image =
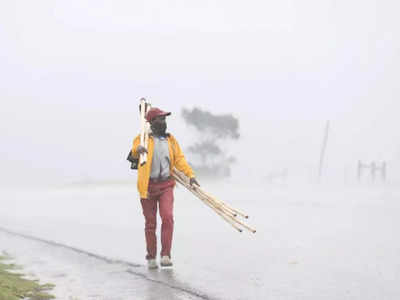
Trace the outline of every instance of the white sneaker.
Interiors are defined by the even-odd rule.
[[[160,261],[160,265],[164,267],[172,266],[173,264],[169,256],[162,256]]]
[[[150,259],[147,261],[148,267],[148,269],[157,269],[158,267],[158,265],[156,259]]]

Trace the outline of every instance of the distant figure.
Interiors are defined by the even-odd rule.
[[[150,269],[154,269],[158,267],[156,258],[157,252],[156,222],[157,218],[157,208],[159,207],[160,216],[162,220],[161,233],[161,258],[160,262],[161,266],[172,266],[171,255],[171,251],[174,221],[173,216],[173,200],[174,202],[173,190],[175,182],[171,175],[172,170],[176,168],[190,178],[190,185],[194,184],[199,185],[191,168],[188,164],[176,139],[170,134],[166,132],[167,125],[166,117],[172,113],[163,111],[158,108],[152,107],[146,115],[146,120],[149,121],[152,132],[149,137],[148,149],[140,145],[140,135],[135,138],[133,144],[132,153],[133,157],[139,158],[140,154],[147,152],[148,156],[147,163],[138,166],[138,176],[137,187],[140,195],[145,221],[145,235],[147,250],[146,258]]]

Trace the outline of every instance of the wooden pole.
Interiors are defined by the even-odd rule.
[[[249,216],[242,212],[229,206],[229,205],[219,200],[205,192],[201,190],[202,193],[208,197],[219,203],[227,209],[231,211],[235,214],[241,215],[243,217],[247,219]]]
[[[147,150],[148,149],[149,137],[150,128],[150,124],[146,119],[145,121],[145,129],[144,142],[144,146]],[[151,104],[147,102],[145,104],[145,115],[150,110],[151,106]],[[147,159],[147,153],[146,155],[146,161]]]
[[[141,98],[140,101],[140,121],[141,125],[140,138],[140,145],[144,147],[147,145],[145,145],[146,125],[145,115],[146,113],[146,100],[145,98]],[[142,153],[140,156],[140,165],[144,165],[147,161],[147,155],[146,153]]]
[[[320,182],[322,177],[322,173],[324,160],[326,150],[328,139],[330,124],[329,120],[328,122],[327,120],[324,137],[321,149],[319,163],[318,182]]]
[[[174,176],[177,181],[183,185],[196,196],[208,206],[212,209],[226,221],[233,227],[240,232],[242,232],[242,229],[240,228],[230,219],[214,207],[207,201],[202,197],[198,197],[200,196],[194,191],[196,190],[191,189],[186,182],[185,182],[178,176],[174,174],[176,176]]]
[[[237,225],[239,225],[248,230],[254,233],[257,231],[236,218],[238,210],[232,208],[222,201],[217,199],[203,191],[200,187],[190,185],[189,178],[182,173],[177,170],[174,170],[173,175],[176,180],[190,191],[208,206],[211,208],[226,221],[232,225],[236,229],[242,233],[242,229]],[[239,214],[243,216],[247,218],[249,217],[245,214],[241,212]]]
[[[174,174],[179,183],[180,183],[190,190],[191,192],[202,200],[207,201],[208,204],[212,205],[212,207],[219,210],[225,214],[234,217],[238,216],[233,212],[222,205],[223,203],[215,201],[215,199],[207,196],[200,188],[194,186],[192,187],[188,181],[182,176],[182,174],[178,175],[176,174],[177,172],[174,173]]]

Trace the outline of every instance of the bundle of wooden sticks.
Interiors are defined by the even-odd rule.
[[[257,231],[252,228],[236,217],[240,216],[247,219],[248,215],[238,210],[233,208],[224,202],[212,196],[204,191],[199,187],[195,185],[190,185],[190,179],[184,174],[176,169],[174,169],[173,176],[176,180],[194,194],[198,198],[202,201],[219,215],[237,230],[242,233],[242,228],[254,233]]]

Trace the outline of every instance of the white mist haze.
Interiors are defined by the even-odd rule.
[[[309,299],[314,300],[349,299],[353,300],[400,299],[399,277],[400,143],[400,73],[400,2],[369,0],[240,1],[234,0],[204,1],[68,0],[1,0],[0,5],[0,252],[5,251],[16,259],[15,264],[24,266],[24,272],[56,285],[54,292],[57,299],[90,299],[100,297],[111,299]],[[250,216],[244,222],[257,231],[240,233],[192,193],[178,185],[174,191],[174,215],[173,270],[148,271],[145,259],[144,220],[136,186],[136,175],[126,158],[139,129],[138,105],[141,96],[172,115],[167,118],[168,131],[176,137],[187,158],[191,162],[189,148],[203,136],[185,123],[180,111],[196,107],[216,115],[230,114],[239,120],[239,140],[226,140],[218,146],[238,160],[231,168],[232,177],[219,180],[196,176],[204,191]],[[357,165],[359,160],[366,163],[387,161],[387,182],[382,184],[378,173],[374,185],[366,173],[361,183],[357,183]],[[328,120],[330,127],[320,182],[317,186],[321,148]],[[287,170],[288,180],[270,180]]]
[[[330,119],[331,129],[326,155],[324,173],[341,178],[346,169],[354,180],[357,161],[388,161],[388,177],[392,182],[400,179],[400,140],[398,114],[400,110],[398,76],[400,64],[399,22],[395,16],[400,6],[397,1],[355,1],[348,3],[333,1],[274,1],[266,3],[262,1],[241,2],[237,1],[168,2],[110,1],[3,1],[0,5],[0,61],[1,137],[0,178],[3,183],[37,183],[78,182],[84,180],[133,180],[126,157],[134,137],[138,132],[138,100],[144,96],[154,105],[174,113],[168,119],[168,128],[177,138],[184,150],[196,139],[195,131],[186,127],[180,115],[182,108],[199,107],[217,114],[231,113],[239,119],[241,139],[227,143],[227,150],[239,160],[233,168],[233,178],[242,178],[244,173],[260,179],[270,172],[286,168],[298,178],[315,177],[317,171],[321,144],[326,121]]]

